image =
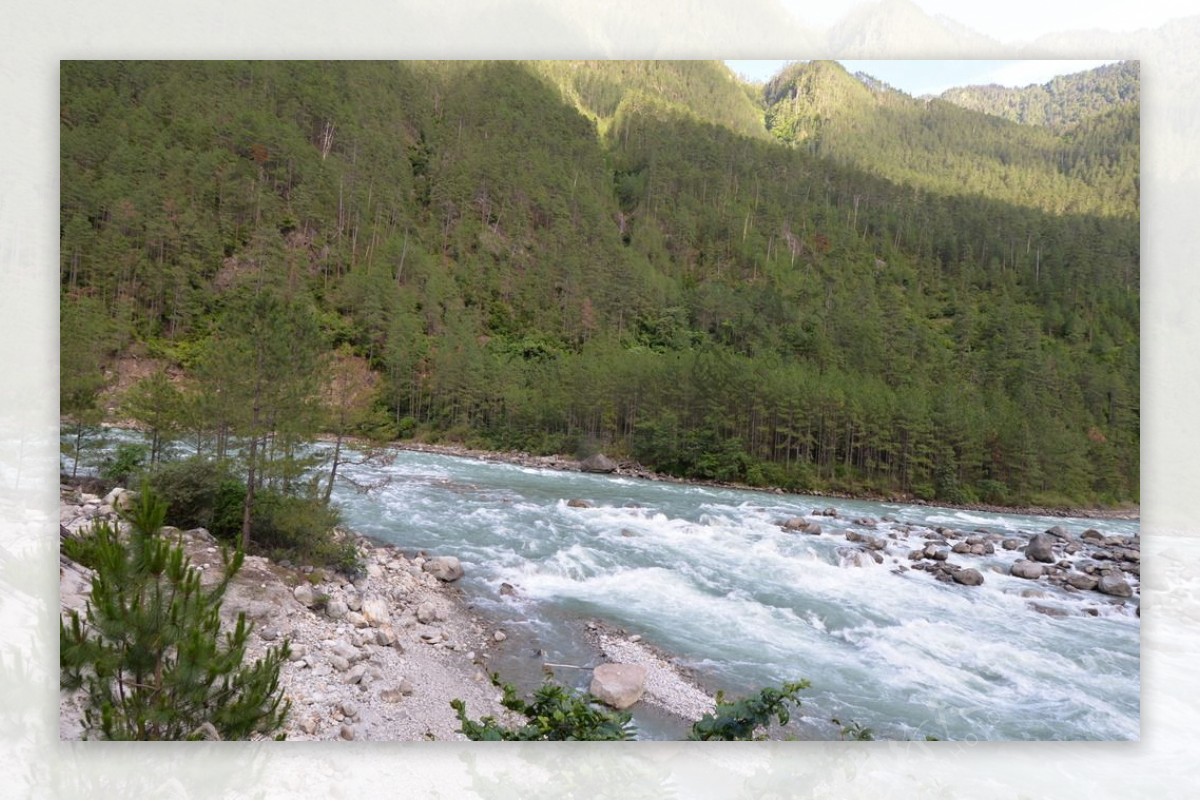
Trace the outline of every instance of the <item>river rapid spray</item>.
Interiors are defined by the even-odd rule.
[[[346,524],[364,535],[411,550],[459,556],[467,571],[460,583],[478,610],[509,631],[509,641],[497,646],[495,662],[506,679],[536,687],[543,663],[593,665],[598,655],[585,623],[597,620],[626,630],[670,655],[705,686],[735,696],[801,677],[813,682],[797,720],[800,737],[838,738],[842,731],[831,719],[869,726],[877,737],[966,740],[1128,740],[1140,737],[1140,582],[1133,576],[1134,597],[1122,599],[1009,575],[1021,552],[1000,547],[1003,537],[1025,541],[1057,524],[1076,542],[1087,528],[1115,538],[1137,537],[1139,521],[1030,516],[902,504],[837,500],[837,517],[822,515],[830,499],[562,471],[476,458],[402,450],[386,461],[357,463],[351,450],[342,471],[367,493],[340,481],[333,494]],[[960,535],[988,531],[996,545],[990,555],[947,554],[951,563],[983,573],[982,586],[963,586],[918,569],[910,554],[941,538],[937,529],[953,529]],[[642,737],[679,737],[687,727],[640,706],[633,709]],[[779,523],[798,517],[821,526],[820,536],[784,529]],[[587,671],[557,671],[557,680],[585,689]],[[851,535],[880,539],[879,563]],[[110,429],[114,441],[137,440],[136,433]]]
[[[800,721],[807,736],[840,736],[829,720],[854,721],[884,737],[998,740],[1136,739],[1139,735],[1139,602],[1058,587],[1007,574],[1020,553],[996,546],[990,555],[950,554],[953,564],[982,571],[983,586],[962,586],[910,568],[909,551],[926,547],[939,527],[1024,540],[1057,524],[1076,539],[1087,528],[1118,538],[1137,535],[1138,521],[1035,517],[861,501],[837,501],[838,517],[811,514],[831,504],[825,499],[585,474],[402,450],[389,465],[346,467],[358,484],[383,485],[365,495],[342,486],[334,493],[348,525],[369,536],[410,548],[457,555],[468,570],[463,586],[483,612],[500,620],[515,636],[510,648],[529,663],[581,664],[593,658],[579,621],[599,619],[628,630],[672,654],[706,685],[736,695],[800,677],[813,681]],[[851,531],[882,539],[881,564],[845,539]],[[822,526],[819,537],[782,529],[779,522],[800,516]],[[654,720],[638,720],[648,733],[670,734]],[[877,522],[874,528],[851,521],[868,518]]]

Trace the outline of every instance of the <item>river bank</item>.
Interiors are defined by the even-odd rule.
[[[632,461],[615,462],[612,475],[693,486],[705,486],[780,494],[791,494],[833,499],[890,503],[993,513],[1068,518],[1084,518],[1114,520],[1140,520],[1140,507],[1133,505],[1118,507],[1077,507],[1003,506],[988,504],[956,504],[939,501],[929,501],[898,493],[886,496],[863,494],[847,494],[812,490],[790,491],[777,487],[756,487],[730,482],[679,477],[654,471]],[[523,452],[509,452],[473,448],[457,444],[434,444],[411,441],[396,441],[386,445],[395,449],[477,459],[538,469],[580,471],[582,462],[563,455],[539,456]],[[363,446],[366,442],[356,441],[356,445]]]
[[[452,556],[436,556],[381,543],[348,531],[362,558],[363,574],[354,577],[251,555],[229,586],[222,609],[223,624],[231,626],[241,612],[254,625],[246,658],[252,661],[287,639],[292,653],[280,671],[280,684],[292,708],[283,731],[288,740],[357,740],[380,741],[464,740],[450,702],[461,698],[473,720],[489,715],[512,724],[518,721],[499,704],[500,693],[488,678],[512,646],[504,629],[482,615],[456,583],[462,567]],[[591,622],[596,650],[593,666],[610,660],[643,665],[647,670],[647,688],[643,701],[685,724],[711,709],[712,698],[688,680],[667,659],[618,629]],[[118,523],[112,497],[105,498],[65,485],[60,488],[60,536],[75,536],[98,519]],[[217,582],[222,569],[219,544],[204,528],[185,531],[169,528],[164,532],[182,546],[207,586]],[[60,559],[60,612],[84,611],[91,580],[91,571],[62,555]],[[81,695],[63,694],[60,699],[60,740],[77,740],[83,737]]]

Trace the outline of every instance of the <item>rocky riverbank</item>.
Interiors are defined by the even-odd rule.
[[[246,658],[252,660],[286,639],[292,654],[281,670],[280,682],[292,707],[284,730],[288,740],[462,740],[450,701],[462,698],[472,719],[489,715],[515,723],[499,703],[500,694],[488,678],[505,647],[506,633],[475,613],[456,583],[463,570],[455,557],[411,553],[343,531],[355,541],[365,569],[355,578],[311,567],[276,563],[259,556],[249,556],[226,592],[221,617],[229,625],[243,612],[254,626]],[[696,719],[711,707],[711,700],[667,660],[618,631],[606,628],[596,637],[597,665],[616,660],[645,666],[645,693],[638,698],[684,720]],[[119,523],[115,509],[123,502],[119,490],[101,497],[64,485],[60,494],[60,535],[76,536],[99,518]],[[185,531],[169,528],[163,531],[183,546],[193,566],[202,571],[206,585],[217,582],[223,568],[220,545],[204,528]],[[60,560],[60,611],[83,610],[90,589],[91,571],[63,556]],[[60,701],[60,738],[69,740],[83,737],[80,696],[64,694]]]

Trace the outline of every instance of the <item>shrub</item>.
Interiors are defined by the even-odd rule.
[[[114,453],[104,459],[99,471],[101,478],[114,485],[129,485],[145,464],[148,451],[146,446],[134,443],[120,443]]]
[[[706,740],[740,741],[758,739],[774,717],[780,725],[786,725],[790,718],[789,704],[800,705],[799,693],[810,686],[807,680],[786,683],[779,688],[770,687],[762,689],[759,693],[736,701],[726,701],[722,693],[718,693],[715,711],[707,714],[693,725],[690,740]]]
[[[352,541],[338,537],[335,530],[340,521],[340,516],[336,508],[315,497],[301,497],[265,490],[257,494],[252,520],[253,538],[256,546],[270,552],[283,553],[293,560],[326,566],[354,576],[362,569],[360,557]]]
[[[504,683],[502,705],[526,718],[528,722],[517,728],[506,728],[489,715],[476,722],[468,719],[464,702],[458,699],[451,700],[451,705],[457,714],[461,725],[460,730],[469,740],[484,741],[546,741],[579,740],[607,741],[632,739],[634,732],[628,712],[613,712],[601,706],[588,694],[579,695],[552,682],[547,682],[534,693],[532,701],[528,702],[520,697],[514,687]],[[492,675],[493,684],[500,685],[497,675]]]
[[[232,540],[240,531],[246,486],[232,471],[227,464],[198,457],[161,464],[158,469],[148,476],[146,482],[168,505],[167,519],[170,524],[186,529],[202,527],[220,539]]]
[[[338,539],[333,532],[340,518],[336,509],[317,497],[291,495],[269,489],[262,489],[257,492],[251,521],[254,547],[275,556],[331,567],[353,576],[362,568],[354,543]],[[225,464],[200,457],[164,464],[147,478],[147,482],[168,504],[167,522],[184,529],[203,527],[219,539],[234,542],[241,533],[246,486]]]
[[[552,682],[548,682],[535,692],[531,703],[523,700],[511,685],[503,685],[502,705],[527,718],[527,724],[516,728],[505,727],[489,716],[473,722],[466,715],[465,703],[458,698],[450,702],[459,717],[461,732],[471,740],[627,740],[636,737],[636,730],[630,722],[631,713],[611,711],[603,707],[589,694],[578,694]],[[790,718],[789,704],[800,705],[799,693],[810,686],[808,681],[786,683],[780,688],[765,688],[755,695],[736,701],[727,701],[718,693],[716,709],[694,724],[689,739],[696,740],[748,740],[756,738],[775,719],[784,726]],[[493,675],[493,683],[500,687],[498,676]]]
[[[290,649],[286,641],[250,665],[243,664],[250,627],[241,613],[232,631],[221,633],[220,606],[229,582],[243,564],[240,551],[228,558],[224,577],[212,589],[202,589],[199,571],[192,569],[182,549],[159,535],[167,507],[149,491],[143,491],[139,506],[127,516],[132,527],[126,544],[107,523],[97,523],[89,536],[88,557],[95,574],[85,617],[74,611],[60,625],[60,684],[65,690],[85,690],[84,722],[87,735],[113,740],[246,739],[256,733],[270,734],[282,726],[289,708],[278,685],[279,670]]]

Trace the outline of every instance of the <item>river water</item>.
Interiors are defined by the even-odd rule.
[[[986,582],[977,588],[941,583],[922,571],[897,572],[911,549],[921,547],[931,532],[883,523],[870,534],[891,538],[883,564],[850,565],[838,551],[854,517],[894,518],[903,523],[1029,535],[1059,524],[1076,536],[1088,527],[1119,536],[1136,534],[1138,521],[1046,518],[861,501],[845,501],[546,470],[468,458],[401,450],[389,465],[344,467],[359,484],[384,484],[364,494],[343,485],[334,493],[347,525],[365,534],[409,549],[458,556],[467,572],[461,583],[472,603],[511,634],[504,650],[510,672],[524,661],[535,674],[543,661],[578,665],[593,658],[581,635],[583,621],[600,620],[623,628],[674,655],[708,687],[736,695],[801,677],[812,681],[800,714],[802,736],[839,737],[833,718],[871,728],[877,737],[964,740],[1126,740],[1139,738],[1140,626],[1135,599],[1123,602],[1092,592],[1067,592],[1006,574],[1017,553],[998,548],[993,556],[953,556],[954,562],[982,570]],[[834,505],[839,517],[810,517],[825,530],[821,537],[783,531],[778,521]],[[678,736],[670,725],[645,714],[634,717],[644,737]],[[591,508],[569,507],[570,499],[585,499]],[[516,588],[515,596],[500,593],[503,582]],[[559,672],[559,680],[572,684],[571,671]]]

